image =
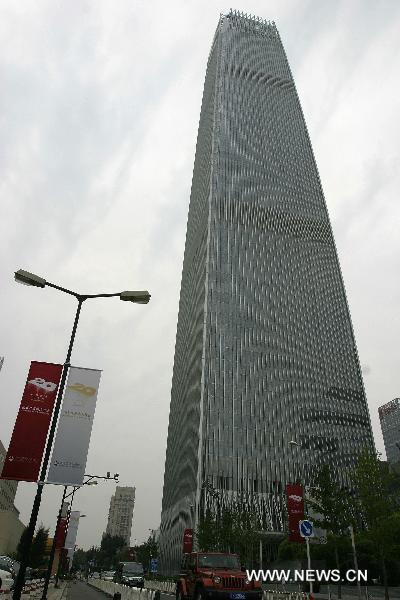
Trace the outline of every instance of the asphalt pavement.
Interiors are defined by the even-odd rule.
[[[383,600],[385,595],[384,587],[379,585],[369,586],[367,588],[363,585],[361,585],[361,600]],[[329,586],[321,584],[320,593],[313,593],[315,600],[337,600],[337,585],[333,585]],[[300,591],[300,586],[295,584],[276,585],[267,584],[263,584],[262,589],[272,591],[289,592]],[[358,600],[358,588],[355,586],[342,585],[342,598],[345,600]],[[390,600],[400,600],[400,587],[389,587],[389,594]]]
[[[69,582],[67,594],[63,596],[63,600],[104,600],[107,596],[102,592],[80,581]],[[384,590],[382,586],[370,586],[367,591],[369,594],[368,600],[384,600]],[[342,597],[350,599],[358,600],[357,588],[350,586],[343,586],[342,591]],[[389,592],[391,600],[400,599],[400,588],[395,588],[391,587]],[[315,600],[329,600],[328,589],[323,589],[323,593],[318,594],[314,594]],[[337,590],[332,586],[330,590],[332,600],[337,600]],[[161,593],[161,600],[170,600],[172,595]],[[366,591],[364,586],[362,586],[362,600],[367,600]],[[285,586],[286,591],[294,591],[294,589],[286,589],[292,587],[297,589],[297,586],[290,586]],[[268,586],[262,587],[277,591],[277,587]],[[283,591],[282,586],[280,586],[279,591]]]
[[[66,600],[104,600],[108,597],[104,593],[90,586],[85,583],[80,581],[76,581],[75,583],[73,582],[70,583],[68,592],[67,593]]]

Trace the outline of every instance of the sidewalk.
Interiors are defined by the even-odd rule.
[[[55,583],[51,582],[48,589],[47,596],[47,600],[66,600],[68,588],[68,582],[61,582],[60,587],[56,589],[54,588],[54,584]],[[43,585],[41,585],[30,591],[27,591],[21,595],[21,600],[40,600],[42,596]],[[1,599],[8,600],[12,599],[13,592],[11,591],[1,591],[0,594]]]
[[[68,587],[68,583],[70,582],[63,581],[65,582],[60,582],[60,587],[58,588],[54,588],[54,584],[52,582],[49,586],[47,594],[47,600],[65,600],[67,595]]]

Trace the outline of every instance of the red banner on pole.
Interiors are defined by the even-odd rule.
[[[191,553],[193,548],[193,529],[188,529],[188,528],[184,530],[183,543],[183,553]]]
[[[295,542],[304,543],[304,538],[300,536],[299,527],[299,521],[304,519],[304,500],[303,487],[298,484],[287,484],[286,488],[287,496],[289,531],[289,541]]]
[[[64,548],[68,525],[68,521],[67,518],[61,518],[59,522],[59,525],[56,534],[56,542],[55,540],[56,545],[56,549],[60,549]]]
[[[39,473],[52,414],[63,367],[62,365],[32,361],[9,447],[4,463],[1,478],[6,479],[25,481],[37,481]]]

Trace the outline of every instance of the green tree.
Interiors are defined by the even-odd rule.
[[[360,456],[354,475],[360,511],[366,529],[360,533],[360,537],[371,542],[370,547],[380,566],[385,592],[385,599],[389,600],[388,579],[388,563],[398,555],[400,528],[400,515],[395,512],[397,507],[396,497],[397,493],[396,481],[387,464],[380,461],[378,455],[366,449]]]
[[[45,566],[47,562],[46,547],[47,542],[49,533],[49,528],[45,528],[42,523],[37,530],[31,547],[30,558],[30,566],[33,568],[37,568]]]
[[[254,557],[257,552],[262,526],[254,508],[255,504],[252,500],[251,496],[239,498],[233,503],[232,510],[232,534],[228,550],[233,551],[239,554],[243,564],[250,566],[254,563]]]
[[[335,558],[336,568],[340,570],[341,565],[340,554],[340,542],[344,536],[348,535],[348,528],[354,521],[355,510],[353,497],[349,494],[348,490],[341,488],[335,480],[332,467],[326,463],[321,468],[316,479],[316,485],[312,489],[312,498],[307,498],[307,505],[320,514],[320,518],[313,518],[315,524],[324,529],[330,534],[330,543],[332,546]],[[341,583],[339,579],[338,586],[338,598],[341,598]]]
[[[48,540],[49,529],[45,528],[43,524],[40,524],[33,539],[30,549],[28,563],[31,568],[37,568],[44,567],[47,561],[46,548],[47,538]],[[18,561],[21,561],[28,533],[28,529],[26,528],[21,535],[17,548],[16,556]]]
[[[88,572],[96,570],[102,566],[101,561],[100,548],[93,546],[87,551],[86,552],[86,561]]]
[[[135,551],[137,559],[137,561],[143,565],[144,569],[149,571],[150,567],[150,562],[151,558],[157,558],[159,551],[157,542],[155,540],[153,535],[150,535],[147,541],[140,545],[135,547]]]
[[[213,511],[208,507],[200,517],[199,524],[195,534],[198,546],[203,551],[215,551],[230,552],[239,554],[242,562],[250,565],[254,559],[254,552],[258,545],[262,525],[256,512],[254,499],[249,494],[238,497],[227,502],[223,502],[219,492],[215,490],[208,483],[207,490],[214,501]]]
[[[25,528],[20,537],[20,539],[17,546],[16,553],[16,560],[20,562],[22,559],[23,554],[28,534],[28,528]]]
[[[126,543],[124,538],[120,536],[113,536],[110,534],[105,534],[102,539],[98,557],[100,564],[103,569],[108,569],[115,564],[117,555],[120,550],[126,546]]]
[[[83,572],[85,572],[87,565],[87,552],[80,548],[79,548],[74,552],[73,559],[73,567],[74,571],[79,570]]]
[[[216,519],[211,512],[209,508],[205,512],[204,516],[200,517],[198,528],[195,534],[196,536],[198,546],[200,550],[206,552],[215,550],[217,543],[218,545],[217,532],[217,523]]]
[[[290,542],[286,537],[280,544],[278,550],[278,557],[277,557],[279,561],[287,560],[304,559],[306,556],[306,548],[304,543]]]

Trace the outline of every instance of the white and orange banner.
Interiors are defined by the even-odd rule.
[[[61,410],[47,481],[51,483],[72,486],[80,486],[83,482],[94,416],[101,373],[99,370],[71,367],[69,371],[68,380]]]
[[[80,511],[71,511],[69,519],[68,528],[67,534],[65,539],[64,548],[73,551],[75,547],[80,516]]]

